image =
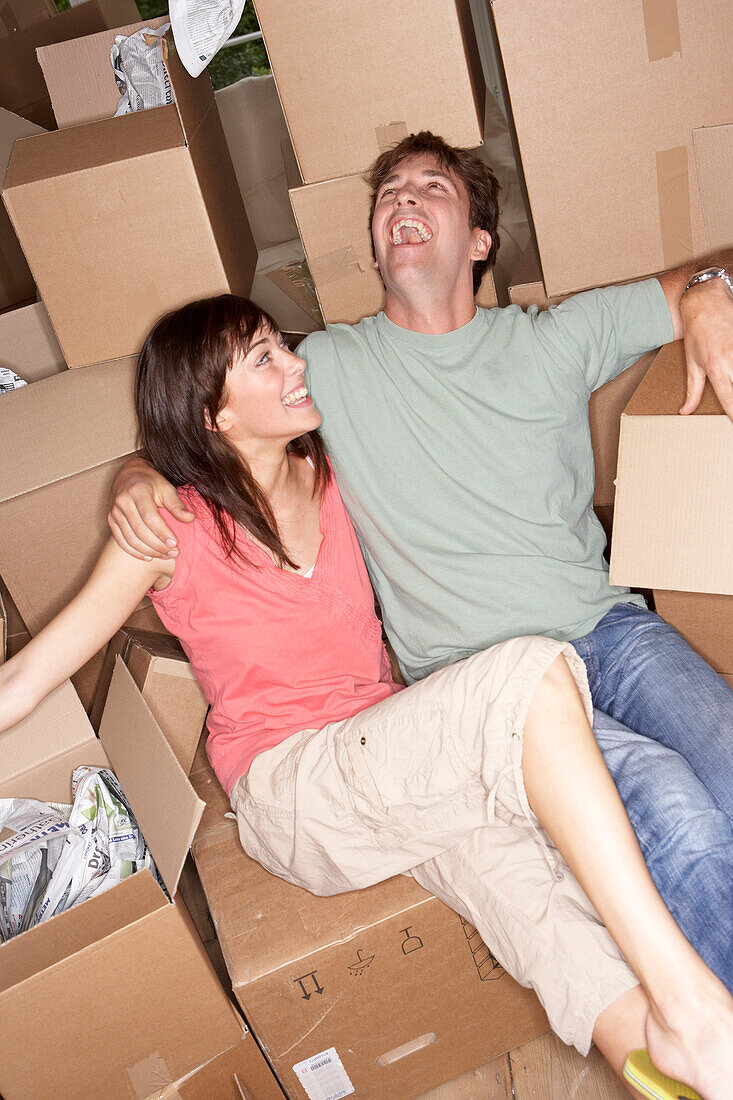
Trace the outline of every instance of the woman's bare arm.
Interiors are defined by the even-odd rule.
[[[113,538],[127,554],[141,560],[174,558],[177,553],[175,536],[157,510],[163,506],[180,521],[189,522],[194,518],[182,502],[175,488],[143,459],[137,458],[129,461],[119,471],[113,484],[113,502],[108,515],[108,521]]]
[[[160,578],[173,576],[174,561],[138,561],[123,551],[111,539],[105,547],[90,577],[76,597],[11,660],[0,666],[0,731],[11,726],[31,712],[41,700],[78,669],[110,639],[137,606],[146,592]]]

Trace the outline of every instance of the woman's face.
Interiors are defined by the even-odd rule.
[[[304,386],[305,362],[290,351],[280,333],[259,328],[247,353],[237,352],[226,377],[225,403],[217,417],[217,424],[233,443],[240,446],[246,451],[256,449],[263,443],[280,442],[284,445],[293,439],[320,426],[321,418]]]

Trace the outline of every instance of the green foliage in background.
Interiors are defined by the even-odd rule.
[[[221,50],[213,59],[208,68],[213,85],[215,89],[223,88],[245,77],[264,75],[271,72],[268,58],[263,44],[261,40]],[[168,13],[168,0],[135,0],[142,20],[146,20]],[[260,29],[251,0],[247,0],[243,14],[232,37],[251,33]],[[69,0],[54,0],[59,11],[69,10],[70,5]]]

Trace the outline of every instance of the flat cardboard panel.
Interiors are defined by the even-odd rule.
[[[34,25],[57,14],[57,10],[53,0],[4,0],[0,10],[0,37],[7,35]]]
[[[199,800],[122,660],[118,656],[99,732],[100,739],[139,822],[142,831],[154,855],[159,872],[172,896],[203,811],[203,803]]]
[[[722,674],[733,675],[733,596],[675,591],[654,590],[656,611],[680,632],[688,642],[714,669]]]
[[[723,126],[705,127],[693,131],[694,152],[702,203],[707,245],[711,251],[728,248],[733,245],[733,209],[730,199],[730,181],[733,176],[733,124]]]
[[[35,295],[35,285],[21,248],[4,208],[0,204],[0,310]],[[2,187],[14,142],[19,138],[42,132],[42,128],[15,114],[0,107],[0,192]],[[0,343],[0,358],[3,354],[2,341]]]
[[[3,797],[11,797],[5,792],[11,783],[28,781],[27,777],[41,762],[75,751],[82,752],[97,745],[97,740],[71,683],[67,680],[37,706],[29,716],[0,734],[0,789]],[[68,795],[70,772],[64,787]],[[26,797],[40,797],[27,791]],[[63,796],[54,800],[65,800]]]
[[[612,584],[658,589],[733,594],[733,513],[728,505],[733,496],[733,425],[723,413],[708,383],[700,410],[686,418],[677,415],[685,391],[685,367],[682,341],[663,347],[622,417],[610,576]]]
[[[28,383],[35,382],[65,370],[66,364],[45,308],[41,301],[0,314],[0,365],[13,370]]]
[[[286,8],[277,0],[256,0],[256,10],[303,179],[309,183],[365,171],[385,145],[409,132],[430,129],[455,145],[470,146],[480,145],[484,95],[483,79],[468,0],[432,0],[428,20],[421,0],[404,0],[397,8],[391,0],[375,0],[367,6],[341,3],[336,0],[311,0]]]
[[[373,264],[369,223],[370,191],[363,177],[354,175],[290,190],[290,197],[323,317],[326,323],[356,323],[364,317],[378,313],[384,306],[384,288],[380,277]],[[497,304],[490,271],[486,273],[477,298],[478,304],[488,307]]]
[[[283,1100],[283,1093],[267,1062],[259,1049],[252,1033],[246,1030],[240,1041],[236,1045],[212,1060],[183,1080],[176,1083],[176,1091],[181,1100],[244,1100]]]
[[[493,0],[492,4],[547,292],[550,296],[653,274],[672,263],[704,254],[707,243],[693,150],[693,130],[730,123],[733,112],[733,85],[718,78],[729,66],[729,37],[722,30],[729,25],[730,9],[727,0],[711,0],[702,6],[693,0],[677,0],[680,52],[648,42],[642,4],[628,6],[608,0],[595,4],[589,20],[584,0]]]

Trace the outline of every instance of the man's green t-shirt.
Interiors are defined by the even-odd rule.
[[[657,279],[633,285],[585,292],[543,313],[512,307],[478,311],[468,325],[443,335],[424,335],[398,327],[382,313],[352,326],[335,324],[308,336],[299,350],[308,364],[307,385],[323,417],[323,432],[342,494],[357,531],[390,638],[408,682],[418,679],[443,666],[512,636],[540,634],[568,641],[589,632],[615,602],[642,599],[609,584],[603,553],[606,537],[593,511],[594,469],[588,418],[590,392],[623,371],[647,351],[673,339],[671,315]]]

